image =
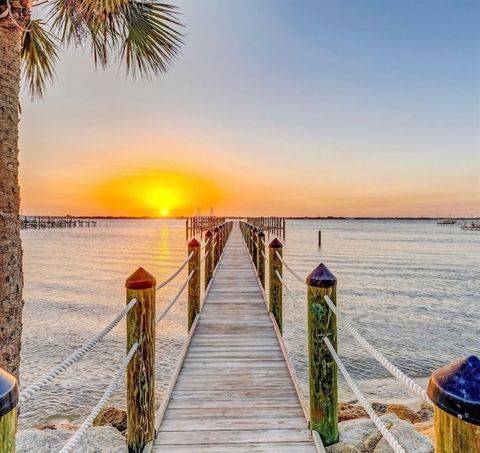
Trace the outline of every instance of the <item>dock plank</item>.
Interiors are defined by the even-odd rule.
[[[274,329],[238,226],[235,224],[206,299],[194,334],[159,427],[154,447],[154,452],[209,452],[313,452],[317,451]]]

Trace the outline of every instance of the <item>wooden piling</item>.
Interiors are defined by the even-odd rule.
[[[257,237],[258,230],[255,226],[252,230],[252,261],[256,269],[257,268],[258,268],[257,258],[258,254]]]
[[[214,253],[213,247],[213,243],[214,239],[212,230],[208,230],[205,234],[205,258],[204,265],[205,269],[204,270],[205,280],[204,285],[205,283],[205,289],[207,288],[212,278],[213,274],[214,266],[213,267],[214,260],[213,251]]]
[[[219,261],[221,252],[220,248],[219,237],[219,229],[217,225],[214,230],[214,237],[213,235],[215,247],[214,248],[214,267],[215,269]]]
[[[138,301],[128,312],[126,321],[127,329],[127,353],[135,343],[138,342],[138,348],[127,367],[127,445],[129,453],[141,453],[145,445],[154,440],[155,434],[155,305],[155,289],[156,283],[155,278],[141,267],[126,280],[127,305],[134,297]]]
[[[318,247],[321,247],[322,245],[322,233],[320,229],[318,232]]]
[[[265,288],[265,235],[263,231],[260,231],[257,236],[257,269],[258,277],[261,283],[263,288]]]
[[[188,243],[188,255],[193,254],[188,264],[188,276],[193,272],[188,284],[188,331],[189,331],[197,315],[200,311],[200,243],[194,238]]]
[[[337,336],[336,317],[331,311],[325,301],[325,297],[327,294],[336,306],[336,289],[337,281],[335,276],[329,271],[325,265],[321,264],[306,278],[307,288],[308,343],[310,404],[310,428],[319,433],[325,446],[338,442],[338,417],[337,406],[338,402],[337,367],[335,362],[323,340],[326,335],[337,351]]]
[[[282,269],[282,262],[277,253],[282,257],[282,251],[283,245],[276,237],[269,243],[269,310],[273,315],[280,331],[282,334],[282,298],[283,288],[282,283],[277,274],[277,271],[281,278],[283,276]]]
[[[480,453],[480,359],[476,356],[471,356],[436,370],[432,375],[429,382],[427,392],[434,405],[435,453],[449,453],[453,452],[470,453]]]
[[[15,377],[2,369],[0,369],[0,453],[15,453],[16,441],[15,443],[16,429],[16,415],[17,411],[16,407],[18,403],[19,397],[18,383]]]

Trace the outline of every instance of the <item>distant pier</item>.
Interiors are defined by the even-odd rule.
[[[97,227],[97,220],[93,219],[88,219],[69,217],[43,216],[20,216],[21,229],[39,229],[62,228],[91,227]]]

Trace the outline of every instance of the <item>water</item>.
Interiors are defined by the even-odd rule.
[[[438,226],[432,221],[329,220],[315,221],[293,221],[287,221],[284,257],[301,276],[305,276],[320,262],[324,262],[338,279],[338,304],[340,309],[371,342],[406,373],[423,382],[435,368],[472,353],[479,354],[480,233],[461,230],[458,226]],[[184,221],[162,220],[103,221],[100,228],[88,228],[23,231],[25,283],[25,300],[22,363],[22,386],[27,385],[61,361],[72,351],[106,325],[125,304],[125,278],[139,266],[143,266],[161,281],[173,272],[184,259],[186,252]],[[96,348],[47,387],[36,394],[22,409],[20,422],[23,427],[56,422],[78,422],[89,413],[103,392],[125,353],[125,326],[122,321]],[[340,328],[339,337],[340,354],[348,369],[369,398],[376,400],[408,398],[408,394]],[[296,302],[284,295],[284,335],[289,353],[302,384],[307,390],[305,289],[285,270],[286,282],[293,291]],[[186,334],[185,298],[181,298],[157,330],[157,393],[159,401]],[[186,277],[185,270],[177,279],[158,294],[159,308],[169,302]],[[110,403],[124,407],[125,387],[123,383]],[[352,396],[341,380],[341,398],[348,399]],[[318,229],[322,230],[323,247],[319,250],[317,243]]]

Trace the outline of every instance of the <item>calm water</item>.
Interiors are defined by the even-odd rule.
[[[321,221],[288,221],[284,252],[284,257],[301,276],[305,276],[320,262],[324,262],[338,278],[338,303],[341,310],[375,346],[403,370],[423,382],[435,368],[465,355],[480,352],[479,320],[480,316],[480,233],[465,231],[456,226],[438,226],[432,221],[325,220]],[[22,364],[22,386],[27,385],[54,366],[109,322],[125,303],[124,280],[141,264],[160,281],[170,274],[184,258],[186,252],[184,221],[103,221],[100,228],[83,228],[65,230],[23,231],[25,283],[25,298]],[[125,353],[125,323],[120,323],[109,336],[83,359],[38,393],[22,409],[21,424],[25,427],[37,424],[62,421],[77,422],[89,413],[103,392]],[[339,338],[340,353],[350,371],[371,399],[409,398],[409,394],[351,340],[346,332],[340,331]],[[295,302],[284,296],[284,334],[289,352],[302,383],[307,385],[305,289],[285,271],[286,280],[295,295]],[[159,400],[186,334],[185,299],[181,299],[159,326],[157,333],[157,394]],[[186,276],[185,273],[157,294],[159,308],[169,302]],[[123,407],[125,388],[121,387],[111,403]],[[323,248],[317,249],[318,229],[323,231]],[[349,391],[341,382],[341,397],[351,398]]]

